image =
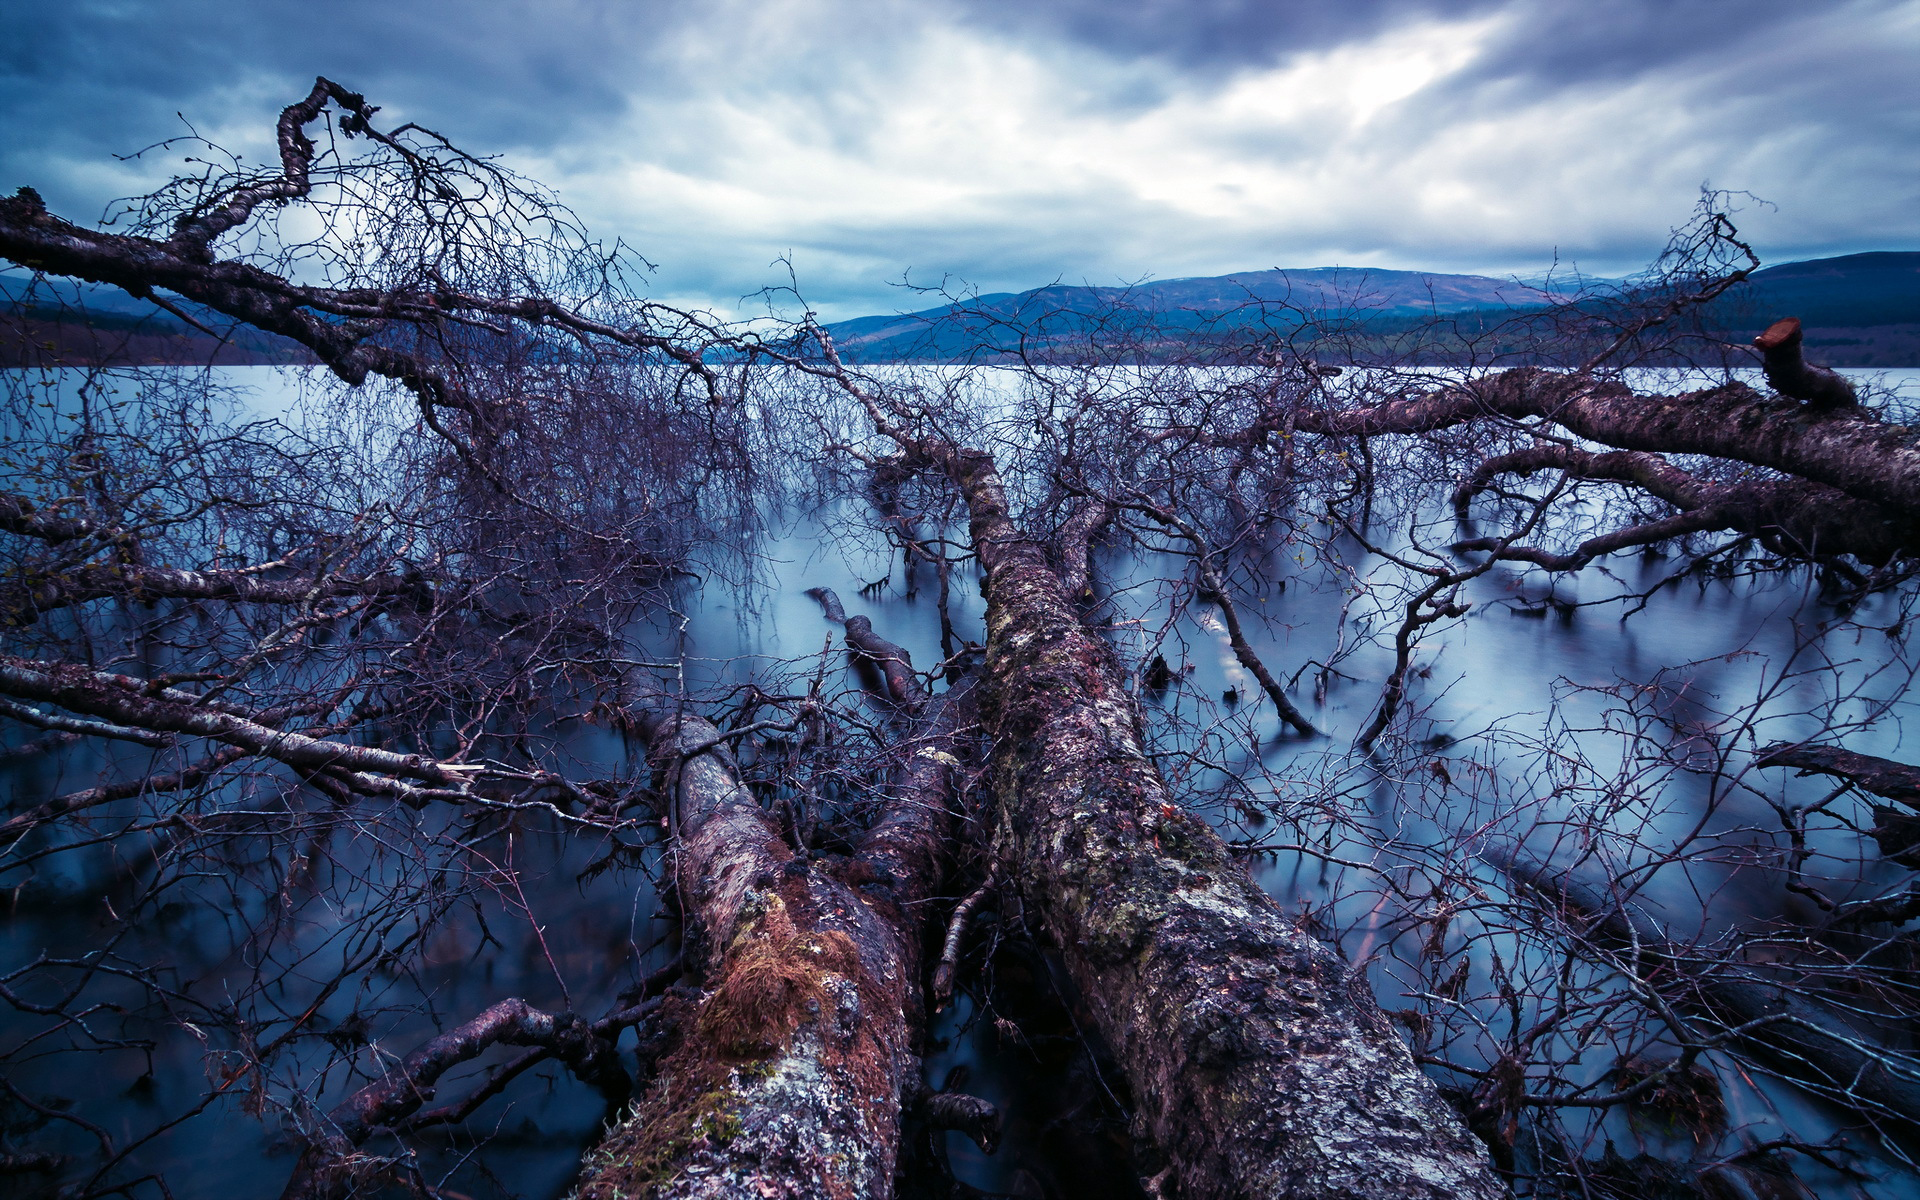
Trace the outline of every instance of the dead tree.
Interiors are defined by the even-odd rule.
[[[1762,338],[1776,399],[1736,385],[1669,397],[1640,396],[1592,362],[1570,374],[1527,367],[1347,407],[1326,386],[1334,368],[1271,352],[1249,381],[1154,383],[1181,395],[1074,405],[1039,437],[1041,468],[1015,476],[970,428],[855,377],[836,359],[632,298],[620,284],[618,255],[588,240],[545,195],[417,127],[381,130],[366,99],[322,79],[280,118],[276,169],[189,182],[152,200],[129,232],[86,229],[52,215],[29,189],[0,202],[0,256],[38,271],[108,284],[293,340],[349,387],[385,379],[403,391],[430,437],[409,439],[391,478],[432,497],[426,508],[336,505],[320,530],[257,519],[244,554],[218,540],[263,498],[194,493],[178,460],[165,486],[103,488],[117,451],[79,438],[45,481],[0,498],[0,529],[19,546],[0,594],[12,630],[0,671],[1,715],[54,739],[72,736],[178,754],[159,769],[42,801],[9,820],[24,860],[61,849],[24,843],[136,798],[191,793],[243,761],[330,813],[446,807],[634,836],[632,780],[574,780],[512,744],[556,691],[579,688],[647,742],[694,979],[653,1010],[670,1034],[638,1106],[591,1157],[582,1193],[888,1195],[905,1108],[992,1136],[979,1104],[925,1095],[917,1058],[927,916],[947,917],[950,947],[989,888],[1013,889],[1122,1066],[1150,1188],[1168,1196],[1494,1196],[1500,1189],[1483,1150],[1449,1111],[1349,965],[1255,884],[1216,830],[1167,782],[1113,649],[1088,622],[1092,540],[1124,510],[1172,531],[1195,568],[1188,592],[1218,600],[1234,654],[1301,733],[1313,728],[1255,652],[1231,589],[1254,530],[1298,528],[1321,483],[1345,485],[1365,537],[1390,437],[1490,427],[1457,495],[1464,506],[1526,470],[1636,489],[1677,511],[1565,550],[1510,537],[1463,543],[1494,558],[1572,570],[1609,551],[1718,528],[1751,535],[1778,553],[1897,566],[1910,556],[1920,449],[1801,360],[1791,331]],[[717,486],[751,499],[770,469],[749,367],[770,363],[844,387],[882,445],[867,494],[909,556],[950,565],[909,507],[907,483],[923,476],[963,503],[987,601],[986,664],[977,681],[930,700],[907,655],[855,616],[845,638],[887,681],[899,747],[890,800],[848,855],[815,854],[754,794],[735,746],[767,725],[745,719],[725,730],[689,697],[653,686],[622,633],[667,590]],[[506,1001],[376,1074],[313,1129],[308,1176],[326,1188],[380,1121],[412,1121],[446,1066],[503,1041],[564,1059],[604,1081],[604,1029]],[[967,705],[977,705],[993,802],[986,885],[947,914],[936,907]],[[301,274],[303,249],[276,242],[270,214],[338,186],[373,247]],[[104,665],[92,657],[110,606],[156,636],[177,616],[209,621],[188,666],[119,648]],[[1402,703],[1418,621],[1457,617],[1457,573],[1437,568],[1407,613],[1376,739]],[[169,838],[219,816],[188,804],[179,813],[142,810],[99,836]],[[1088,501],[1060,520],[1054,546],[1022,527],[1009,493]],[[785,700],[783,727],[824,715],[813,694]],[[139,499],[191,496],[158,523]],[[1720,470],[1668,461],[1679,453],[1720,459]],[[258,1053],[231,1078],[263,1080]],[[300,487],[265,507],[297,508]]]
[[[48,214],[30,188],[0,203],[0,257],[39,273],[116,285],[200,324],[234,321],[307,347],[332,375],[324,442],[228,411],[218,381],[189,370],[8,372],[0,399],[9,467],[0,525],[0,719],[46,735],[13,749],[14,762],[97,773],[97,783],[28,796],[3,818],[0,870],[15,901],[42,902],[62,875],[113,916],[99,938],[126,956],[104,971],[84,953],[6,964],[4,1004],[32,1029],[7,1054],[90,1013],[89,1049],[124,1056],[152,1044],[144,1029],[179,1030],[210,1063],[207,1086],[180,1110],[110,1135],[78,1113],[50,1119],[97,1138],[78,1191],[112,1190],[175,1122],[238,1099],[250,1114],[285,1113],[312,1141],[306,1176],[320,1192],[339,1186],[341,1158],[372,1168],[386,1159],[358,1139],[437,1085],[430,1076],[495,1044],[523,1044],[520,1071],[549,1055],[601,1080],[617,1032],[551,1008],[492,1009],[480,1027],[453,1026],[412,1065],[382,1057],[378,1036],[408,1020],[405,1003],[353,1000],[367,971],[415,972],[429,940],[494,907],[525,915],[521,865],[492,853],[500,836],[585,831],[607,865],[629,866],[644,843],[634,781],[583,774],[547,735],[558,697],[594,687],[608,661],[633,658],[616,634],[669,585],[708,518],[754,487],[726,407],[703,404],[740,375],[685,367],[674,317],[657,323],[619,284],[620,254],[592,244],[545,195],[419,128],[377,131],[365,101],[323,81],[281,117],[276,168],[189,180],[140,205],[131,231],[86,229]],[[152,953],[160,909],[180,901],[231,914],[233,977],[194,980],[169,946]],[[357,893],[341,933],[358,948],[313,971],[290,929],[333,900],[329,886]],[[315,1101],[348,1078],[404,1085],[353,1110]],[[325,1070],[288,1084],[281,1066],[319,1038]],[[317,212],[317,243],[274,225],[287,207]],[[470,1112],[520,1072],[508,1070],[453,1107]],[[615,339],[595,345],[597,319],[619,315]],[[383,381],[414,406],[396,421]],[[507,303],[486,317],[451,298]]]
[[[1726,529],[1763,536],[1783,554],[1804,559],[1852,555],[1875,567],[1906,560],[1920,544],[1920,444],[1907,428],[1888,424],[1858,405],[1821,408],[1794,394],[1768,397],[1739,382],[1672,396],[1641,396],[1619,380],[1528,367],[1442,388],[1426,396],[1346,409],[1289,413],[1293,429],[1361,438],[1422,434],[1478,423],[1541,435],[1544,445],[1486,458],[1454,494],[1459,508],[1501,475],[1553,468],[1573,478],[1625,483],[1673,505],[1680,515],[1621,529],[1560,555],[1520,545],[1501,549],[1500,556],[1557,570],[1574,570],[1602,554],[1671,540],[1689,532]],[[1664,455],[1705,455],[1787,476],[1720,482],[1678,467]],[[1619,449],[1611,453],[1591,453],[1568,443],[1556,430]],[[1264,440],[1281,419],[1276,413],[1242,435]],[[1488,550],[1492,545],[1469,539],[1460,548]]]
[[[1040,544],[1015,525],[993,457],[916,428],[873,387],[847,373],[822,334],[827,373],[857,400],[878,432],[915,463],[944,474],[966,501],[971,542],[985,572],[987,660],[980,686],[983,731],[995,747],[988,769],[1000,816],[995,848],[1005,877],[1019,880],[1026,908],[1058,952],[1127,1077],[1140,1131],[1153,1149],[1153,1186],[1171,1195],[1426,1197],[1500,1195],[1482,1147],[1462,1128],[1379,1013],[1365,985],[1334,953],[1292,922],[1231,857],[1209,825],[1185,813],[1144,751],[1138,717],[1106,646],[1086,628]]]
[[[931,1121],[966,1125],[991,1144],[992,1119],[958,1096],[929,1104],[918,1061],[924,924],[946,862],[959,763],[954,751],[972,709],[968,686],[929,700],[900,648],[878,637],[864,616],[847,621],[849,646],[884,663],[891,701],[919,720],[903,744],[887,807],[850,858],[831,862],[799,855],[776,820],[747,789],[721,732],[642,676],[630,676],[622,703],[665,782],[675,846],[674,878],[686,916],[691,962],[704,986],[676,1022],[677,1045],[661,1060],[653,1089],[590,1155],[578,1193],[589,1200],[627,1196],[891,1196],[899,1157],[902,1105],[922,1105]]]
[[[1808,774],[1825,774],[1846,780],[1873,794],[1896,800],[1912,808],[1920,809],[1920,768],[1879,757],[1857,753],[1834,746],[1776,743],[1762,749],[1754,761],[1757,767],[1792,767]]]

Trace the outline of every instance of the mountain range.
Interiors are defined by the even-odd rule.
[[[1363,268],[1322,267],[1239,272],[1222,276],[1151,281],[1124,288],[1055,284],[1022,292],[959,298],[921,311],[853,318],[826,326],[845,354],[864,361],[942,359],[1011,353],[1015,334],[1028,341],[1101,335],[1110,343],[1187,335],[1226,336],[1270,329],[1282,334],[1307,322],[1384,333],[1436,317],[1476,319],[1485,323],[1520,312],[1545,309],[1571,296],[1567,286],[1485,276]],[[1718,317],[1733,330],[1759,330],[1778,316],[1799,316],[1811,343],[1836,365],[1920,366],[1920,252],[1870,252],[1782,264],[1760,270],[1719,305]]]
[[[1025,345],[1043,347],[1092,338],[1109,345],[1181,344],[1182,339],[1246,341],[1296,332],[1307,321],[1378,339],[1440,317],[1460,326],[1486,328],[1511,315],[1550,308],[1572,294],[1562,282],[1372,268],[1320,267],[1264,270],[1146,282],[1127,287],[1053,284],[1020,292],[952,298],[920,311],[852,318],[826,326],[848,358],[871,362],[1005,357]],[[1752,333],[1779,316],[1799,316],[1819,359],[1835,366],[1920,366],[1920,252],[1881,251],[1785,263],[1760,270],[1720,303],[1716,317],[1731,331]],[[61,304],[27,288],[28,277],[0,272],[0,367],[42,363],[311,362],[303,347],[245,328],[221,340],[113,287],[60,284]],[[225,330],[230,323],[207,314],[206,328]]]

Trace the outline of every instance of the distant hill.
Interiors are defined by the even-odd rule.
[[[1010,354],[1023,347],[1062,345],[1076,339],[1144,348],[1185,338],[1243,339],[1268,330],[1284,336],[1308,319],[1354,332],[1385,335],[1437,317],[1466,326],[1486,326],[1515,313],[1551,307],[1557,296],[1523,282],[1482,276],[1354,268],[1325,267],[1241,272],[1223,276],[1153,281],[1129,288],[1053,285],[1018,293],[996,293],[910,313],[862,317],[827,326],[848,356],[868,361],[937,360]],[[1757,331],[1779,316],[1800,315],[1812,344],[1834,365],[1920,366],[1920,252],[1875,252],[1784,264],[1763,269],[1719,306],[1718,316],[1733,331]]]
[[[1522,281],[1474,275],[1337,267],[1268,270],[1147,282],[1130,287],[1051,285],[1022,292],[989,294],[909,313],[860,317],[827,326],[845,353],[861,361],[951,360],[1092,342],[1147,351],[1211,339],[1224,344],[1287,336],[1308,319],[1362,337],[1384,338],[1440,317],[1464,329],[1487,328],[1514,314],[1551,307],[1556,295]],[[0,366],[171,363],[277,363],[313,361],[303,348],[272,335],[244,328],[218,339],[112,287],[64,283],[31,288],[26,276],[0,272]],[[1872,252],[1774,265],[1760,271],[1716,307],[1718,320],[1736,335],[1749,336],[1780,316],[1799,316],[1817,358],[1836,366],[1920,366],[1920,252]],[[177,306],[217,333],[226,334],[230,322],[180,301]]]
[[[132,297],[117,288],[65,282],[34,284],[28,276],[0,273],[0,367],[43,367],[187,364],[246,365],[314,362],[310,352],[292,341],[248,327],[236,327],[231,320],[180,299],[175,305],[205,328],[196,328],[150,302]]]
[[[1141,337],[1296,322],[1308,314],[1323,319],[1406,320],[1468,312],[1541,308],[1553,302],[1549,292],[1515,281],[1482,276],[1361,268],[1321,267],[1240,272],[1223,276],[1152,281],[1129,287],[1052,285],[1023,292],[985,295],[912,313],[857,318],[827,326],[842,349],[862,359],[949,357],[978,345],[982,336],[1019,327],[1060,334],[1101,325],[1110,336],[1119,322]]]
[[[1782,264],[1756,272],[1747,285],[1745,296],[1734,301],[1752,309],[1758,328],[1781,316],[1798,316],[1806,326],[1837,327],[1869,327],[1902,324],[1920,324],[1920,252],[1872,252]]]

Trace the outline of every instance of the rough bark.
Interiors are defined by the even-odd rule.
[[[93,521],[82,518],[64,517],[38,509],[28,497],[0,492],[0,530],[20,535],[33,537],[52,544],[59,544],[96,533],[98,527]]]
[[[1002,809],[1004,876],[1020,881],[1028,913],[1048,934],[1130,1083],[1139,1133],[1151,1139],[1167,1165],[1152,1184],[1163,1194],[1190,1197],[1490,1197],[1503,1194],[1481,1145],[1467,1133],[1381,1016],[1362,977],[1295,924],[1231,857],[1207,823],[1183,813],[1144,751],[1138,716],[1106,647],[1086,630],[1040,547],[1014,527],[990,456],[924,445],[946,468],[968,501],[973,544],[986,571],[988,646],[982,693],[982,728],[995,746],[990,775]]]
[[[589,1157],[577,1194],[585,1200],[625,1197],[882,1197],[892,1195],[902,1107],[923,1093],[917,1050],[924,913],[943,864],[955,733],[963,702],[954,692],[942,697],[895,779],[895,799],[849,861],[802,860],[784,840],[778,823],[741,783],[735,764],[711,723],[683,711],[672,697],[643,691],[628,696],[628,712],[672,786],[676,881],[683,901],[692,964],[707,985],[678,1023],[678,1044],[662,1061],[652,1091]]]
[[[1691,393],[1641,396],[1617,381],[1532,367],[1513,369],[1417,398],[1391,401],[1358,409],[1277,414],[1248,433],[1260,437],[1289,416],[1302,432],[1364,436],[1429,432],[1489,417],[1546,419],[1580,437],[1625,450],[1708,455],[1787,472],[1911,517],[1920,514],[1920,431],[1879,421],[1857,406],[1827,411],[1789,398],[1769,397],[1738,383]]]
[[[354,773],[356,783],[376,787],[379,782],[364,772],[412,780],[461,789],[468,781],[453,768],[427,757],[325,740],[271,727],[260,720],[176,688],[155,687],[145,680],[59,663],[49,663],[0,654],[0,693],[57,704],[71,711],[120,725],[154,732],[206,737],[304,770]]]
[[[425,580],[416,576],[390,575],[361,578],[337,577],[266,579],[255,569],[194,570],[120,563],[86,565],[28,580],[24,585],[0,588],[0,624],[27,625],[43,613],[112,596],[140,602],[163,599],[228,601],[238,603],[296,605],[344,597],[405,597],[422,609],[430,607],[434,593]]]

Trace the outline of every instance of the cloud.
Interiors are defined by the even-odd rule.
[[[1703,182],[1755,191],[1779,207],[1747,214],[1769,258],[1920,245],[1919,117],[1902,100],[1920,63],[1920,3],[1877,0],[1809,8],[1766,0],[1628,0],[1600,7],[1539,0],[1329,3],[1187,0],[1114,6],[1089,0],[761,0],[688,5],[594,2],[297,5],[30,1],[0,32],[0,186],[34,182],[61,210],[83,215],[162,168],[108,157],[176,130],[174,111],[259,152],[275,111],[322,71],[366,92],[391,115],[425,122],[556,185],[600,233],[626,238],[659,264],[657,295],[724,306],[783,276],[769,264],[788,252],[808,296],[830,317],[917,304],[887,281],[957,275],[986,290],[1330,263],[1495,271],[1536,271],[1557,251],[1600,273],[1627,270],[1653,253]]]

